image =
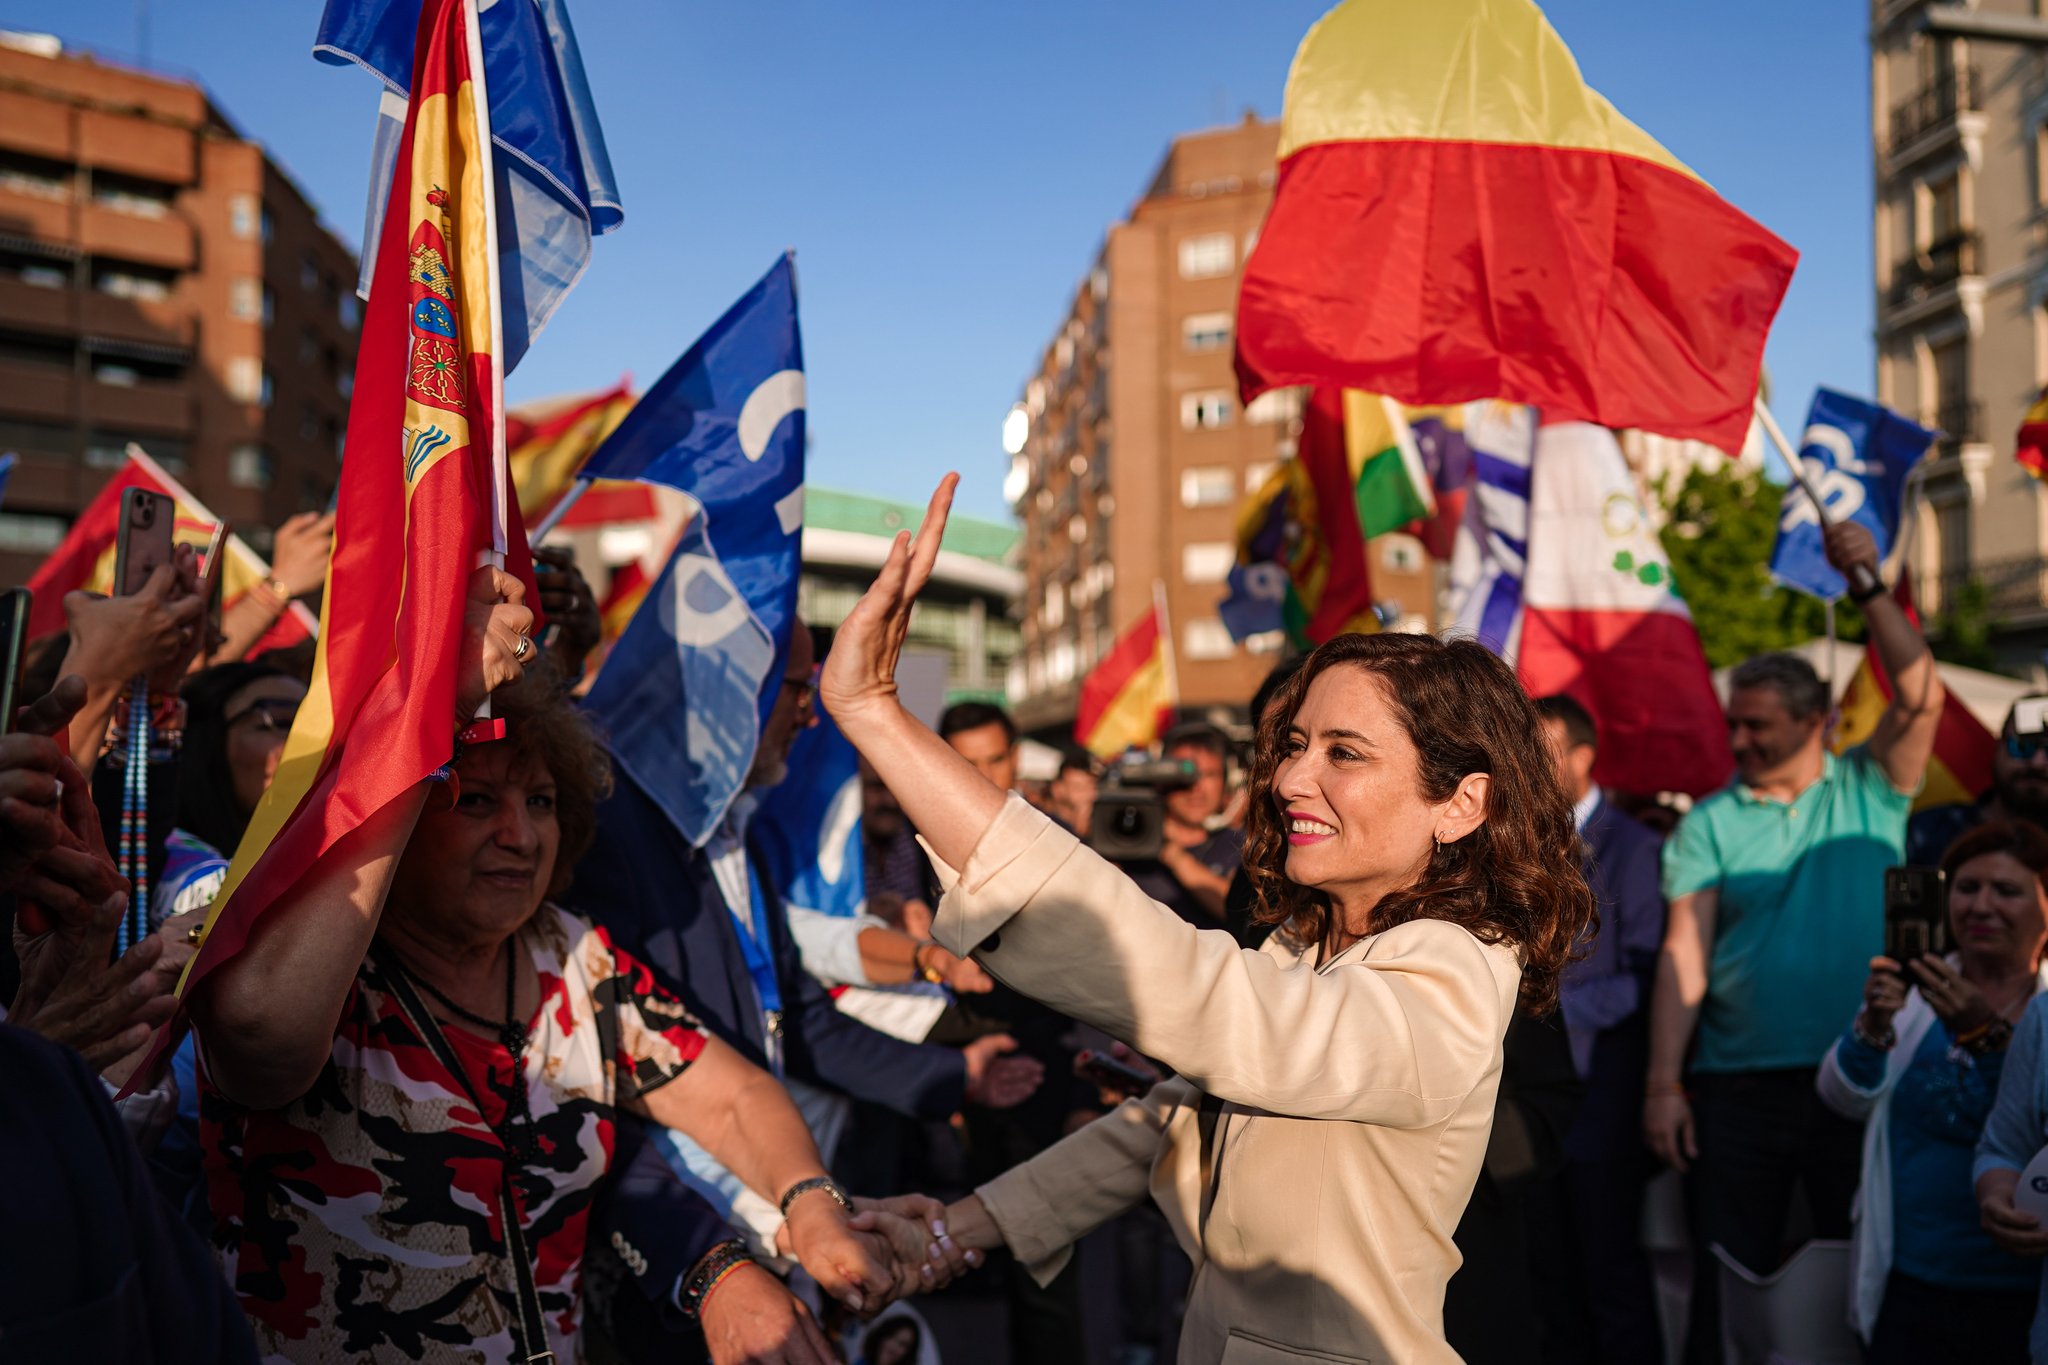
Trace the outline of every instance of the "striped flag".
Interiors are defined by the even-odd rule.
[[[419,19],[412,98],[376,255],[376,277],[362,333],[336,515],[336,534],[312,679],[272,783],[254,814],[181,987],[184,991],[244,945],[254,920],[293,893],[346,834],[449,760],[452,744],[467,584],[481,553],[499,545],[537,603],[516,506],[505,509],[509,526],[494,525],[509,488],[502,462],[496,252],[492,250],[491,131],[474,76],[482,62],[474,9],[466,0],[426,0]]]
[[[634,402],[628,383],[622,380],[613,390],[509,411],[506,422],[507,461],[523,517],[530,523],[539,521],[567,491],[588,457],[620,423]],[[582,501],[614,492],[628,492],[635,496],[632,511],[645,507],[638,517],[614,516],[600,520],[640,519],[655,515],[651,495],[638,484],[607,484]],[[573,524],[593,524],[581,503],[576,511],[586,515],[564,518]]]
[[[1992,786],[1995,754],[1999,741],[1950,689],[1946,695],[1936,734],[1934,750],[1913,808],[1917,811],[1940,805],[1973,803]],[[1841,700],[1833,747],[1838,754],[1870,738],[1894,693],[1872,642]],[[1917,627],[1918,621],[1909,575],[1901,571],[1893,596]]]
[[[1082,682],[1075,722],[1075,739],[1100,758],[1112,759],[1132,747],[1149,747],[1168,727],[1177,700],[1162,609],[1155,604],[1108,652]]]
[[[2044,389],[2025,413],[2016,437],[2015,457],[2020,466],[2036,478],[2048,480],[2048,387]]]
[[[1531,0],[1344,0],[1314,25],[1300,45],[1286,83],[1276,195],[1242,277],[1235,358],[1243,396],[1304,383],[1366,389],[1412,404],[1505,398],[1540,406],[1547,421],[1587,420],[1740,449],[1748,429],[1767,331],[1792,277],[1797,253],[1734,207],[1585,83],[1570,52]]]
[[[64,540],[39,567],[27,585],[35,599],[28,632],[31,639],[58,633],[68,628],[61,598],[74,589],[103,593],[111,592],[121,496],[127,488],[138,487],[173,498],[176,504],[174,539],[202,552],[209,543],[219,518],[138,446],[130,444],[123,464],[80,514]],[[223,608],[229,608],[271,575],[271,566],[238,536],[231,534],[225,544],[222,589]],[[315,633],[318,621],[306,606],[295,601],[250,651],[250,656],[303,641]]]
[[[1534,410],[1517,405],[1483,402],[1470,405],[1465,426],[1472,478],[1464,518],[1454,545],[1450,575],[1451,618],[1455,628],[1511,662],[1515,658],[1520,642],[1523,577],[1526,573],[1530,530],[1531,465],[1536,417]]]

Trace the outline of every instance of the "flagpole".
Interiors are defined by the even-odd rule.
[[[1153,586],[1154,607],[1158,617],[1162,652],[1162,659],[1167,687],[1172,706],[1177,714],[1181,701],[1177,675],[1177,665],[1166,595],[1163,580],[1155,578]]]
[[[509,471],[505,446],[506,426],[503,386],[503,330],[494,155],[483,46],[479,27],[479,0],[461,0],[473,105],[479,133],[477,152],[482,167],[484,231],[488,245],[484,254],[487,279],[490,367],[492,374],[490,452],[492,492],[491,503],[491,549],[478,551],[478,565],[503,569],[508,536]]]
[[[535,528],[529,533],[529,545],[537,547],[590,488],[594,480],[576,478],[569,489],[544,516]]]
[[[1807,478],[1800,460],[1759,394],[1753,401],[1753,409],[1764,430],[1787,464],[1792,476],[1812,503],[1821,526],[1825,529],[1835,523],[1819,493]],[[1847,575],[1853,597],[1861,597],[1882,589],[1882,582],[1864,566],[1856,565]]]

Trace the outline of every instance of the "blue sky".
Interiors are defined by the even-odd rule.
[[[787,246],[799,252],[813,482],[920,501],[944,469],[963,471],[962,509],[1001,517],[999,426],[1109,225],[1128,208],[1176,133],[1235,120],[1247,107],[1277,117],[1289,58],[1325,0],[1193,0],[1117,3],[1046,0],[1027,6],[900,1],[874,6],[806,0],[581,0],[572,10],[627,208],[625,227],[598,242],[592,269],[509,383],[511,400],[607,386],[628,371],[644,386]],[[1801,250],[1803,258],[1767,351],[1782,424],[1797,431],[1814,384],[1872,390],[1867,6],[1860,0],[1551,0],[1545,8],[1594,85],[1730,199]],[[238,126],[267,145],[351,245],[358,244],[376,89],[366,74],[315,63],[308,54],[320,6],[283,0],[151,0],[150,64],[202,80]],[[136,54],[136,0],[8,0],[0,27],[50,32],[116,61]]]

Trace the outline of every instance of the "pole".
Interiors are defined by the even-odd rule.
[[[1162,657],[1168,693],[1172,707],[1177,711],[1181,700],[1178,686],[1176,657],[1164,583],[1162,579],[1155,579],[1153,586],[1154,607],[1158,618],[1160,637],[1162,644]]]
[[[1793,478],[1812,503],[1819,521],[1824,529],[1835,523],[1819,493],[1807,478],[1800,460],[1760,396],[1753,401],[1754,412],[1769,438],[1786,462]],[[1852,597],[1861,597],[1882,589],[1882,583],[1865,567],[1858,565],[1848,575]]]
[[[537,547],[589,489],[593,480],[578,478],[572,484],[570,488],[545,515],[529,535],[529,545]]]

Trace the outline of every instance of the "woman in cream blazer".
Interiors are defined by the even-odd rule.
[[[1017,989],[1166,1061],[1179,1074],[951,1207],[946,1224],[956,1246],[1008,1246],[1043,1279],[1057,1272],[1075,1239],[1151,1195],[1197,1266],[1180,1345],[1182,1362],[1455,1362],[1440,1325],[1444,1286],[1460,1261],[1451,1238],[1480,1170],[1492,1120],[1504,1033],[1516,1005],[1554,1006],[1557,974],[1593,915],[1575,853],[1572,817],[1529,704],[1508,669],[1477,644],[1403,635],[1345,636],[1322,647],[1268,707],[1255,760],[1246,862],[1276,934],[1257,952],[1188,925],[1046,817],[993,787],[899,705],[892,676],[913,601],[935,558],[954,481],[949,475],[912,544],[901,536],[879,578],[841,628],[820,683],[827,710],[894,791],[943,870],[935,937]]]

